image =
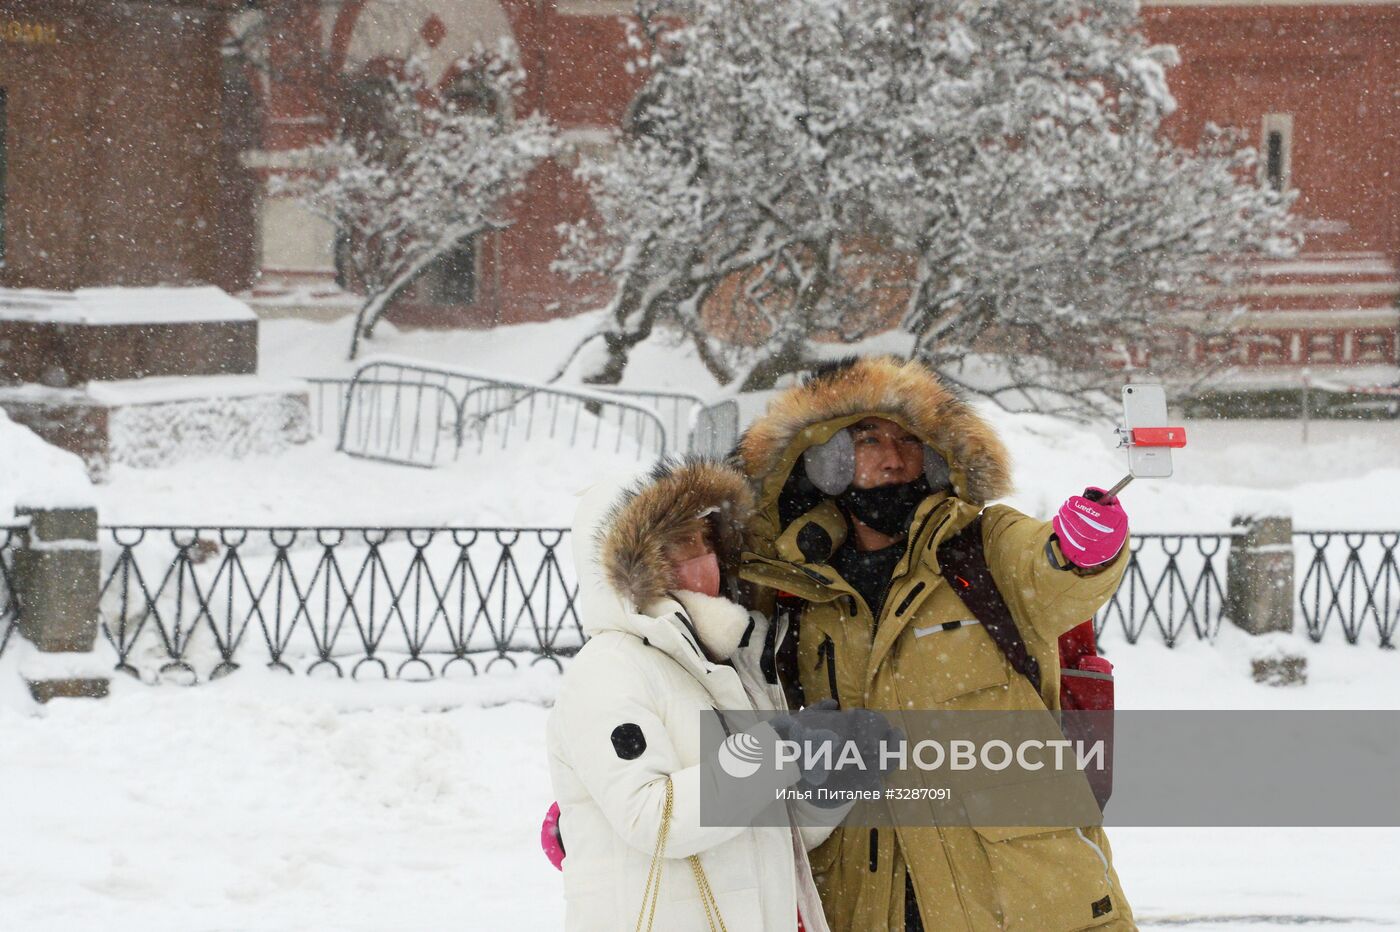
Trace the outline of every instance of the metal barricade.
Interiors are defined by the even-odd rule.
[[[490,439],[503,445],[535,439],[546,439],[654,459],[672,453],[671,436],[658,405],[672,405],[672,424],[693,416],[681,406],[699,404],[699,399],[684,393],[585,389],[530,383],[454,367],[426,366],[414,361],[381,358],[365,363],[349,382],[344,395],[337,448],[349,455],[403,465],[433,467],[456,458],[469,438],[475,438],[480,451]]]

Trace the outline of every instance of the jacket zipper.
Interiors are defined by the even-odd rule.
[[[871,641],[872,645],[876,639],[881,618],[888,606],[888,600],[897,580],[909,574],[910,567],[906,567],[905,572],[898,577],[892,575],[886,584],[880,599],[880,612],[872,611]],[[906,555],[901,559],[911,564],[918,558],[913,555],[914,545],[923,535],[937,508],[936,506],[921,522],[917,531],[912,531],[907,538]],[[897,617],[906,608],[913,597],[925,587],[920,582],[902,602],[899,610],[894,613]],[[946,515],[943,522],[947,521]]]
[[[834,642],[828,634],[819,645],[817,650],[818,666],[825,660],[830,693],[830,697],[840,705],[840,700],[837,683]]]

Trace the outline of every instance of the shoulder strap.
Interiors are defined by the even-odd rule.
[[[644,898],[635,928],[636,932],[651,932],[659,902],[661,881],[664,868],[664,849],[674,808],[674,792],[672,779],[669,775],[666,779],[664,806],[644,893]],[[719,910],[717,898],[711,887],[698,854],[692,854],[687,857],[700,894],[700,903],[705,912],[709,932],[728,932]]]
[[[982,531],[982,518],[980,514],[963,529],[940,546],[938,556],[941,574],[991,637],[1015,670],[1026,677],[1038,694],[1042,688],[1038,662],[1029,652],[1007,605],[996,585],[986,561]]]

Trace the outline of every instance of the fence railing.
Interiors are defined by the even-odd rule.
[[[606,450],[615,454],[633,453],[637,458],[659,459],[674,451],[663,420],[650,406],[596,392],[541,387],[505,382],[498,382],[472,389],[463,397],[458,420],[458,450],[473,436],[479,453],[490,443],[502,449],[537,438],[558,441],[570,448]]]
[[[1145,631],[1153,630],[1168,647],[1186,638],[1213,640],[1226,614],[1227,564],[1232,534],[1142,535],[1132,538],[1133,558],[1118,590],[1095,618],[1096,631],[1112,640],[1120,633],[1129,644],[1137,643]],[[1400,532],[1305,531],[1293,533],[1295,613],[1311,641],[1319,643],[1333,626],[1349,644],[1371,643],[1392,649],[1400,622]]]
[[[595,389],[653,407],[662,419],[677,451],[681,448],[682,440],[687,453],[721,459],[728,455],[736,445],[739,433],[739,408],[735,400],[724,400],[709,406],[699,395],[679,392],[596,386]]]
[[[1335,623],[1349,643],[1356,644],[1361,640],[1368,626],[1374,629],[1382,646],[1391,648],[1400,616],[1400,571],[1396,551],[1400,541],[1400,532],[1372,533],[1319,531],[1294,534],[1294,547],[1299,567],[1299,603],[1307,633],[1313,641],[1320,642],[1328,629]]]
[[[103,548],[102,631],[116,652],[120,669],[148,678],[163,674],[192,680],[218,676],[250,662],[312,674],[420,678],[484,672],[497,664],[560,662],[583,644],[569,534],[565,529],[451,528],[237,528],[109,527],[101,530]],[[1148,637],[1170,646],[1215,638],[1223,621],[1231,534],[1143,534],[1133,538],[1131,562],[1120,587],[1094,620],[1107,649]],[[1391,646],[1400,615],[1400,574],[1396,553],[1400,533],[1317,533],[1295,534],[1297,612],[1314,642],[1336,627],[1349,642]]]
[[[573,448],[609,449],[655,460],[673,451],[665,424],[655,406],[675,393],[648,393],[645,403],[619,391],[606,392],[514,381],[461,369],[425,366],[415,362],[382,359],[363,364],[347,387],[343,401],[337,448],[348,454],[397,464],[433,467],[455,458],[471,438],[481,450],[489,440],[504,447],[512,443],[547,438]]]
[[[671,439],[673,448],[670,452],[678,452],[687,444],[692,432],[697,413],[706,407],[704,400],[698,394],[669,390],[636,389],[611,386],[588,386],[588,390],[614,396],[651,409],[660,420],[665,429],[667,437]]]
[[[310,386],[311,423],[313,432],[318,436],[329,435],[338,435],[344,415],[349,389],[355,380],[349,377],[303,377],[302,380]]]
[[[1222,624],[1225,587],[1225,560],[1232,534],[1190,534],[1168,535],[1141,534],[1131,537],[1131,560],[1118,589],[1094,618],[1096,634],[1111,643],[1119,637],[1135,645],[1146,631],[1155,631],[1168,647],[1174,646],[1185,636],[1193,635],[1200,640],[1212,640]]]
[[[286,671],[357,676],[368,670],[382,677],[425,678],[486,670],[498,663],[553,661],[575,652],[584,640],[574,604],[576,590],[564,530],[469,528],[231,528],[113,527],[102,529],[104,551],[109,552],[101,596],[102,632],[118,656],[118,669],[147,678],[163,674],[189,679],[219,676],[253,661]]]
[[[738,405],[730,399],[710,406],[694,393],[601,386],[584,389],[516,382],[468,370],[427,366],[395,360],[376,360],[363,365],[353,378],[315,377],[304,379],[311,387],[312,423],[317,434],[335,434],[339,448],[352,455],[417,466],[435,466],[456,457],[474,435],[480,450],[489,438],[502,444],[543,436],[593,448],[635,446],[637,455],[657,456],[682,451],[718,457],[727,454],[737,442],[739,423]]]
[[[11,639],[16,636],[20,614],[20,605],[14,581],[14,562],[15,554],[21,543],[21,536],[25,529],[21,526],[0,527],[0,654],[3,654]]]

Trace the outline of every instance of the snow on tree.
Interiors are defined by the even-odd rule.
[[[973,382],[971,360],[995,358],[994,381],[983,366],[973,388],[995,394],[1013,387],[1051,407],[1104,380],[1103,352],[1151,343],[1167,325],[1211,332],[1230,316],[1222,298],[1256,258],[1287,253],[1294,245],[1286,226],[1288,200],[1258,180],[1252,152],[1230,133],[1210,126],[1194,150],[1172,144],[1160,127],[1174,107],[1164,76],[1175,50],[1146,43],[1132,0],[790,0],[642,0],[629,35],[635,62],[647,75],[615,147],[577,170],[592,192],[596,216],[567,227],[559,267],[578,275],[602,275],[612,287],[604,322],[565,363],[596,383],[617,382],[635,345],[663,330],[690,340],[719,382],[758,390],[874,333],[896,326],[904,351],[926,359],[954,382]]]
[[[313,213],[333,223],[343,236],[345,259],[355,286],[364,296],[356,317],[349,358],[354,359],[396,297],[434,261],[465,240],[509,224],[502,209],[507,198],[521,188],[528,173],[556,150],[556,134],[541,114],[511,120],[506,104],[519,93],[524,76],[509,55],[498,55],[462,63],[462,72],[476,76],[475,96],[492,104],[463,106],[425,87],[422,64],[411,58],[399,73],[387,74],[378,81],[373,120],[343,120],[335,138],[298,154],[307,171],[280,182],[277,190],[299,197]]]

